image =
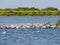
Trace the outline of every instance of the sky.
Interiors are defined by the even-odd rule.
[[[58,4],[60,4],[60,0],[0,0],[0,9],[9,8],[13,8],[22,7],[26,7],[30,8],[33,7],[37,8],[42,9],[49,7],[54,7],[60,9],[60,5]]]

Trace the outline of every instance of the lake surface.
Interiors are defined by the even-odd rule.
[[[40,29],[36,28],[38,29],[0,29],[0,45],[60,45],[60,29],[56,28],[58,29]],[[0,17],[0,24],[25,24],[29,23],[27,24],[36,23],[47,23],[48,21],[52,23],[56,23],[59,19],[60,21],[60,17],[57,16],[57,17],[52,16],[54,17],[32,17],[26,16],[28,17]]]
[[[48,17],[50,16],[47,17],[45,16],[39,17],[38,15],[37,17],[27,16],[23,17],[25,16],[18,17],[17,15],[16,17],[12,16],[12,17],[5,16],[3,17],[4,16],[0,17],[0,24],[25,24],[29,23],[27,24],[32,23],[46,23],[48,22],[52,23],[56,23],[58,19],[59,21],[60,17],[60,16],[55,16],[57,17],[53,16]]]

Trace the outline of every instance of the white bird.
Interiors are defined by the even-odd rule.
[[[39,32],[38,30],[37,32]]]
[[[6,34],[6,31],[5,31],[1,34]]]

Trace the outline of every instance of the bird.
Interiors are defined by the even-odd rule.
[[[6,31],[5,31],[1,34],[6,34]]]
[[[37,32],[39,32],[38,30]]]

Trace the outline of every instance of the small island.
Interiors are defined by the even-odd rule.
[[[28,7],[24,8],[18,7],[20,8],[10,9],[11,8],[0,9],[0,16],[60,16],[60,10],[58,10],[58,9],[53,7],[49,7],[44,9],[40,9],[32,7],[33,8],[26,8]]]

